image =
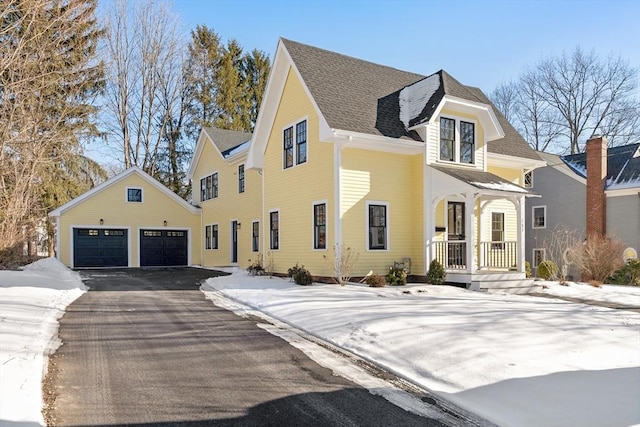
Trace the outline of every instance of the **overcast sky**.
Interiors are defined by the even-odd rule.
[[[460,1],[394,0],[336,0],[279,1],[257,0],[174,0],[173,8],[180,15],[186,33],[200,23],[215,30],[225,40],[235,37],[246,50],[257,48],[273,56],[278,38],[282,37],[389,66],[426,75],[444,69],[464,84],[480,87],[487,94],[501,82],[517,78],[522,71],[544,58],[571,51],[578,46],[588,51],[593,50],[604,59],[611,54],[624,57],[633,67],[640,67],[640,0],[520,0],[502,1],[464,0]]]

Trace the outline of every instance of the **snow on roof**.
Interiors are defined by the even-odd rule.
[[[400,114],[400,119],[406,127],[404,128],[409,128],[410,121],[420,115],[431,98],[440,86],[440,78],[439,74],[434,74],[402,89],[399,94]]]
[[[530,193],[527,190],[514,184],[506,182],[470,182],[470,184],[478,188],[511,192],[516,192],[526,194]]]
[[[249,140],[228,150],[223,152],[222,154],[225,159],[248,149],[250,145],[250,140]]]

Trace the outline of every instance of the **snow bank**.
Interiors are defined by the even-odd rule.
[[[0,379],[0,424],[19,422],[29,425],[45,425],[41,412],[43,404],[41,386],[43,376],[46,372],[47,358],[60,344],[57,338],[58,320],[64,313],[65,307],[88,289],[82,284],[79,274],[71,271],[54,258],[47,258],[26,266],[22,271],[0,271]]]
[[[359,355],[499,425],[536,426],[542,425],[619,426],[640,424],[640,317],[640,313],[530,296],[474,292],[447,286],[414,285],[402,287],[370,288],[363,286],[318,285],[301,287],[279,278],[250,277],[241,271],[232,275],[208,280],[202,290],[217,290],[229,297]],[[634,301],[635,288],[620,290],[620,295],[613,297],[618,286],[593,289],[601,299],[611,299],[631,305]],[[577,285],[570,288],[587,292]]]

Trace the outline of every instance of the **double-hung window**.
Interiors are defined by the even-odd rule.
[[[205,249],[218,249],[218,224],[210,225],[205,226]]]
[[[242,164],[238,166],[238,192],[240,193],[244,193],[245,191],[245,173],[244,164]]]
[[[546,228],[546,206],[534,206],[532,209],[532,228],[537,229],[541,229]]]
[[[217,172],[213,174],[200,179],[201,195],[201,201],[205,201],[214,198],[218,198],[218,174]]]
[[[326,203],[313,204],[314,237],[314,249],[326,249]]]
[[[368,250],[385,250],[388,248],[387,205],[385,204],[368,204]]]
[[[279,249],[279,211],[271,211],[270,214],[270,249],[275,250]]]
[[[295,126],[286,127],[283,131],[283,165],[284,169],[307,162],[307,120],[299,121]]]
[[[491,222],[492,226],[491,231],[491,249],[504,249],[504,213],[498,212],[493,212],[491,216]]]
[[[475,163],[475,124],[470,122],[450,118],[440,117],[440,160],[460,163],[471,164]]]

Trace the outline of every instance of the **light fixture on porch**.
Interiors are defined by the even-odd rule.
[[[100,225],[103,225],[104,223],[104,221],[101,217],[99,221]]]
[[[164,226],[166,227],[168,224],[167,220],[164,220],[163,223]]]

